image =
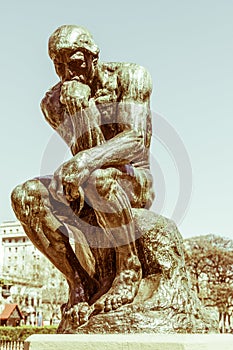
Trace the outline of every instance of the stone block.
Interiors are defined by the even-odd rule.
[[[161,334],[106,334],[60,334],[58,335],[33,335],[28,338],[25,343],[25,350],[105,350],[220,350],[233,350],[233,337],[229,334],[224,335],[220,334]]]

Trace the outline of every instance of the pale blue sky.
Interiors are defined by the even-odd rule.
[[[124,61],[135,62],[144,66],[150,71],[154,84],[151,106],[153,111],[161,113],[182,140],[188,153],[193,172],[193,188],[191,201],[183,221],[179,226],[181,232],[184,237],[212,233],[233,238],[233,227],[232,223],[233,211],[233,166],[232,161],[233,139],[233,2],[229,0],[184,0],[116,1],[88,1],[72,0],[68,2],[43,0],[36,2],[23,0],[19,1],[13,0],[1,4],[0,24],[1,28],[1,54],[0,58],[1,80],[1,143],[0,222],[14,218],[9,199],[11,190],[20,183],[41,173],[41,163],[47,146],[54,132],[45,122],[39,108],[39,103],[46,90],[57,81],[52,64],[47,54],[47,41],[50,34],[61,24],[79,24],[88,28],[92,33],[101,50],[100,58],[104,61]],[[171,217],[180,190],[178,173],[167,147],[156,138],[153,138],[153,156],[160,167],[165,181],[166,197],[162,214]]]

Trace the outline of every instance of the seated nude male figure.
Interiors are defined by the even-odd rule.
[[[149,161],[149,152],[151,132],[151,116],[149,103],[152,86],[150,76],[144,68],[135,64],[121,63],[102,63],[98,61],[99,50],[88,31],[82,27],[71,25],[65,25],[58,28],[49,38],[49,54],[61,81],[48,91],[42,101],[41,106],[44,116],[49,123],[63,138],[71,150],[73,157],[59,167],[52,177],[42,177],[36,178],[16,187],[12,194],[12,205],[28,236],[34,244],[65,276],[69,285],[69,307],[82,302],[89,302],[100,288],[100,281],[80,263],[79,257],[72,249],[69,242],[67,227],[75,231],[75,217],[81,214],[84,200],[93,211],[108,247],[114,247],[116,254],[116,274],[111,287],[95,303],[105,312],[116,309],[122,305],[133,301],[137,293],[142,275],[140,262],[138,258],[135,243],[135,231],[132,213],[132,208],[149,208],[154,198]],[[73,215],[68,215],[72,211]]]

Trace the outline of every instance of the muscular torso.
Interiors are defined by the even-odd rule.
[[[99,63],[98,68],[98,77],[95,78],[91,87],[91,98],[89,102],[89,107],[81,111],[74,116],[70,116],[60,101],[60,92],[62,84],[58,83],[47,93],[41,103],[41,107],[46,119],[53,128],[58,132],[68,145],[74,155],[89,148],[95,147],[110,140],[117,137],[124,137],[124,132],[133,128],[139,128],[142,130],[144,147],[131,161],[134,167],[141,168],[149,168],[149,152],[151,133],[151,116],[149,102],[150,94],[152,89],[150,76],[144,68],[135,64],[121,63]],[[85,123],[88,119],[88,125]]]

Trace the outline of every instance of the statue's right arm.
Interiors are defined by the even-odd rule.
[[[73,128],[72,123],[69,116],[65,111],[65,106],[61,103],[60,99],[61,89],[62,84],[58,83],[47,92],[41,102],[40,106],[44,116],[46,120],[50,125],[64,140],[69,147],[71,145],[71,141],[73,136]]]

